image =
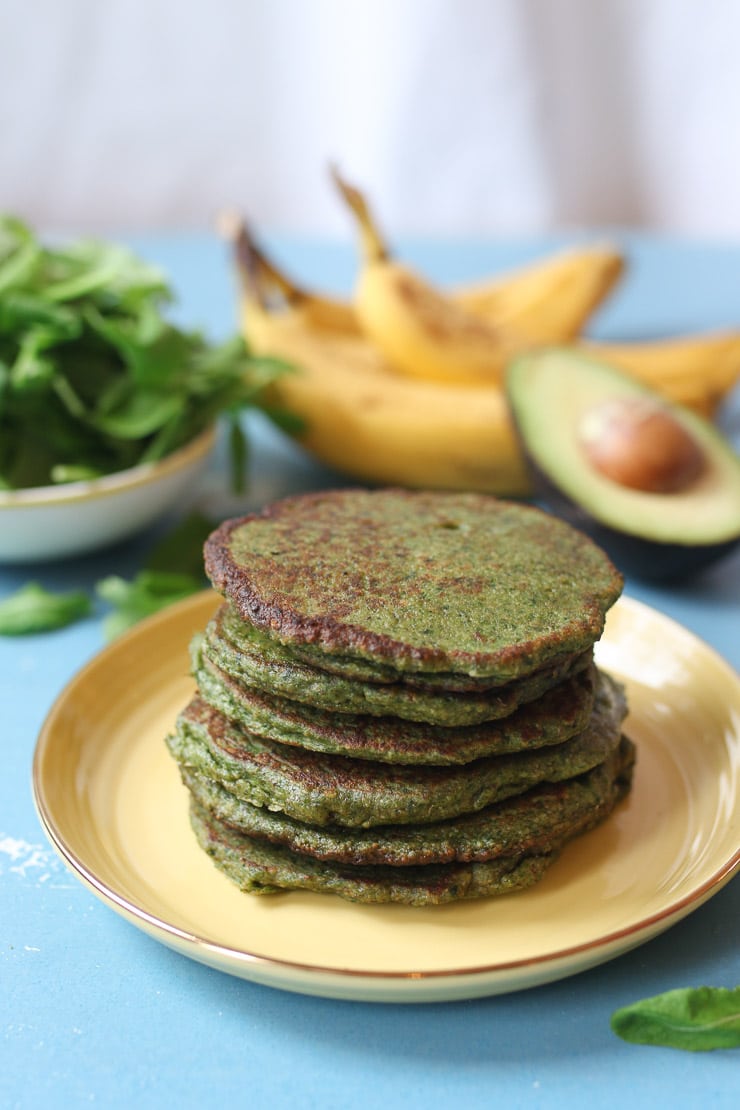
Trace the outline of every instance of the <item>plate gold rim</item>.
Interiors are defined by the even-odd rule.
[[[622,954],[668,929],[720,891],[740,869],[740,847],[695,888],[636,922],[588,940],[531,957],[441,969],[376,970],[305,962],[236,948],[185,929],[148,910],[140,901],[130,899],[96,874],[69,844],[55,819],[43,780],[42,765],[49,746],[53,744],[56,719],[74,697],[75,687],[86,680],[90,672],[141,638],[147,638],[157,627],[176,622],[187,613],[216,604],[216,596],[207,589],[148,618],[92,657],[75,673],[51,706],[37,738],[32,765],[32,794],[39,820],[53,847],[70,871],[99,898],[129,921],[187,956],[243,978],[255,978],[241,973],[246,969],[294,973],[309,979],[309,985],[298,986],[268,978],[257,980],[274,986],[311,993],[326,993],[310,987],[310,979],[319,987],[321,981],[335,980],[400,986],[436,982],[490,980],[513,973],[549,969],[553,973],[503,990],[515,990],[537,985],[581,971]],[[649,615],[689,636],[732,681],[739,681],[736,672],[718,652],[673,619],[626,595],[616,605]],[[577,968],[557,974],[558,966],[580,958]],[[464,992],[450,997],[467,998],[475,996]],[[495,990],[485,989],[478,993],[493,994]],[[215,959],[203,959],[204,953]]]

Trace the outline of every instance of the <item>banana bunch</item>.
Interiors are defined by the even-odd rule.
[[[345,315],[342,303],[317,297],[287,283],[242,229],[237,240],[237,256],[243,281],[242,326],[254,351],[281,357],[296,366],[296,372],[280,376],[271,386],[274,402],[300,417],[304,427],[299,438],[304,447],[327,465],[362,482],[427,487],[497,491],[526,496],[530,484],[509,417],[503,391],[485,386],[446,386],[433,381],[411,380],[398,374],[381,353],[361,332],[352,313]]]
[[[580,341],[577,345],[579,350],[615,367],[649,386],[668,400],[694,410],[706,419],[713,420],[720,406],[740,378],[740,332],[727,331],[689,335],[657,341],[618,343]]]
[[[566,250],[488,282],[449,291],[440,290],[391,255],[372,218],[364,196],[334,173],[335,182],[358,224],[362,262],[352,302],[304,290],[267,257],[240,221],[230,225],[240,277],[242,328],[253,350],[292,362],[297,372],[281,376],[271,387],[274,401],[301,419],[300,443],[324,463],[361,482],[480,491],[515,497],[531,493],[529,477],[509,413],[502,382],[506,364],[516,354],[536,346],[572,344],[646,382],[668,398],[710,417],[740,375],[740,333],[708,334],[652,343],[610,344],[582,340],[583,327],[624,271],[621,252],[606,245]]]
[[[362,332],[400,373],[412,378],[455,385],[501,385],[506,365],[513,355],[534,345],[568,342],[573,338],[622,273],[623,259],[617,251],[607,248],[566,253],[501,280],[447,295],[407,266],[393,258],[382,239],[363,195],[333,171],[336,185],[358,223],[362,261],[353,303]]]

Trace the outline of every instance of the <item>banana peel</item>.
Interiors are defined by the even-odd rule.
[[[334,182],[356,222],[360,244],[361,265],[353,302],[360,327],[398,371],[414,378],[459,384],[502,384],[506,366],[513,356],[536,345],[568,343],[580,334],[588,319],[618,281],[625,267],[622,252],[603,244],[562,251],[496,279],[449,292],[437,288],[409,267],[392,257],[363,194],[333,170]]]
[[[465,489],[518,497],[531,494],[530,479],[515,436],[503,391],[486,387],[445,386],[434,382],[412,381],[397,374],[376,348],[363,337],[310,328],[300,306],[268,309],[250,289],[245,287],[241,303],[242,326],[254,351],[286,359],[295,366],[296,372],[280,376],[270,387],[270,401],[299,416],[303,426],[297,437],[304,447],[325,464],[364,483],[397,485],[420,488]]]
[[[516,348],[517,337],[514,331],[472,313],[436,288],[408,266],[392,258],[372,217],[365,196],[333,170],[333,177],[336,185],[357,223],[361,247],[362,262],[355,291],[354,306],[363,332],[400,374],[416,379],[454,384],[500,385],[509,359]]]
[[[625,258],[618,249],[608,244],[587,244],[582,246],[564,249],[498,277],[453,290],[451,294],[456,303],[474,315],[507,327],[528,342],[539,345],[558,345],[570,343],[580,335],[595,311],[617,284],[625,269]]]
[[[691,409],[707,419],[713,419],[722,403],[740,379],[740,333],[733,331],[716,331],[650,341],[627,343],[580,341],[577,346],[583,353],[617,368],[652,388],[671,401]]]

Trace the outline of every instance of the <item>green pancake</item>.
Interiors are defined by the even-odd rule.
[[[473,812],[544,782],[559,782],[586,772],[605,760],[618,744],[626,707],[622,688],[604,674],[600,681],[591,718],[583,732],[564,743],[540,750],[485,758],[463,766],[431,767],[392,765],[293,748],[250,734],[231,722],[196,695],[178,718],[175,730],[168,738],[169,749],[180,766],[214,780],[240,798],[310,824],[367,827],[386,824],[423,824]]]
[[[523,678],[492,690],[458,693],[420,689],[404,683],[366,683],[313,667],[295,658],[287,647],[242,620],[225,604],[207,625],[204,635],[195,639],[193,651],[201,651],[204,658],[232,679],[250,688],[332,712],[394,717],[449,727],[461,727],[506,717],[521,705],[535,700],[563,680],[583,670],[592,663],[592,648],[580,655],[566,657]]]
[[[535,885],[558,856],[558,852],[504,857],[481,863],[460,863],[401,868],[377,866],[360,867],[322,862],[292,853],[287,849],[248,837],[235,831],[192,802],[190,813],[191,824],[199,844],[225,874],[245,892],[259,895],[276,893],[286,890],[300,890],[335,894],[347,900],[365,904],[398,903],[419,907],[512,893]]]
[[[213,707],[257,736],[270,738],[283,743],[326,753],[391,763],[441,765],[467,763],[484,756],[530,750],[561,743],[585,729],[593,706],[597,673],[592,666],[548,691],[534,702],[524,705],[505,718],[475,726],[448,728],[388,717],[332,713],[283,698],[266,694],[235,681],[207,660],[197,644],[193,653],[192,669],[201,697]]]
[[[587,652],[602,633],[606,612],[622,591],[622,578],[604,553],[580,532],[538,509],[477,494],[423,491],[347,489],[303,495],[279,501],[250,516],[226,522],[211,535],[205,545],[205,568],[216,589],[229,599],[244,621],[280,642],[297,647],[313,667],[351,668],[343,677],[366,680],[368,675],[351,670],[363,663],[375,668],[374,681],[387,681],[387,673],[419,676],[456,675],[482,679],[492,685],[506,685],[562,659]]]
[[[635,746],[624,736],[615,751],[593,770],[561,783],[544,785],[470,815],[421,826],[386,826],[365,830],[311,826],[241,800],[215,782],[185,769],[183,779],[197,805],[223,824],[248,836],[284,846],[293,852],[326,861],[357,865],[415,866],[442,863],[483,861],[505,856],[550,852],[603,820],[630,788]]]

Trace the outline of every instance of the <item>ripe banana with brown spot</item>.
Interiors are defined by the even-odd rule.
[[[287,297],[245,234],[235,241],[243,289],[241,307],[243,330],[253,350],[288,360],[297,370],[279,377],[271,387],[271,399],[301,419],[304,427],[297,437],[304,447],[326,464],[362,482],[425,488],[477,490],[505,496],[526,496],[532,489],[502,389],[485,386],[456,386],[410,379],[398,374],[365,336],[327,327],[327,317],[320,328],[313,323],[312,301],[295,292]]]
[[[447,290],[451,299],[475,315],[508,321],[520,334],[535,343],[557,344],[569,342],[581,333],[587,321],[615,284],[624,268],[624,257],[619,251],[609,246],[587,245],[560,250],[551,255],[487,279]],[[253,260],[274,283],[286,301],[294,306],[300,303],[309,325],[350,334],[362,332],[352,301],[317,293],[302,286],[285,274],[252,240]],[[228,237],[238,240],[239,224],[231,216],[222,228]]]
[[[740,379],[740,331],[702,333],[652,341],[615,343],[591,341],[583,341],[578,344],[579,348],[599,360],[612,365],[641,381],[674,402],[692,409],[706,418],[712,418],[720,405]]]
[[[706,333],[650,342],[630,343],[603,343],[578,340],[587,319],[617,281],[625,266],[621,253],[606,246],[561,253],[488,282],[456,290],[449,299],[391,260],[364,196],[334,173],[335,181],[358,222],[364,260],[356,293],[356,307],[360,324],[393,365],[411,376],[462,383],[481,380],[496,381],[511,356],[534,346],[577,343],[594,356],[630,374],[668,398],[711,419],[740,376],[740,332]],[[483,326],[470,326],[474,315]],[[489,350],[488,362],[482,347]]]
[[[371,215],[365,197],[334,172],[335,183],[357,221],[361,241],[362,263],[355,290],[354,305],[361,328],[372,343],[397,370],[410,378],[456,384],[500,385],[510,356],[527,345],[511,326],[495,324],[469,311],[437,289],[409,267],[391,258]]]
[[[494,386],[452,385],[402,377],[357,328],[351,305],[301,289],[267,258],[243,227],[234,238],[243,291],[241,306],[243,329],[255,351],[284,358],[296,366],[296,373],[280,377],[273,390],[275,401],[303,420],[306,428],[299,437],[304,446],[327,465],[364,482],[486,491],[509,496],[527,495],[531,489],[502,390]],[[740,362],[740,333],[725,333],[638,344],[581,343],[593,356],[619,365],[672,400],[686,405],[708,416],[737,379]]]
[[[452,295],[458,304],[477,316],[510,328],[530,344],[557,345],[570,342],[580,335],[593,313],[613,288],[624,271],[625,262],[622,253],[614,247],[594,244],[575,248],[563,249],[496,278],[454,290]]]

